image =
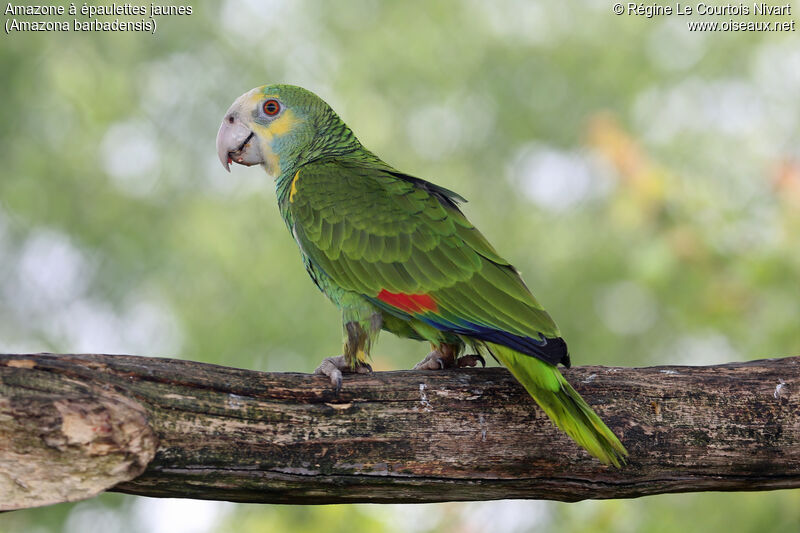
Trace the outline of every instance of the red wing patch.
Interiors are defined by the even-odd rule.
[[[378,299],[398,309],[411,313],[420,313],[428,311],[436,312],[438,307],[434,299],[429,294],[416,294],[392,293],[384,289],[377,295]]]

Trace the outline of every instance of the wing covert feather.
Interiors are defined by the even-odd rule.
[[[419,317],[435,323],[438,328],[467,334],[470,328],[501,330],[517,336],[535,338],[560,336],[556,325],[530,292],[514,269],[494,249],[453,203],[443,202],[429,190],[418,183],[407,181],[383,168],[339,161],[313,162],[302,167],[295,182],[296,189],[289,206],[299,246],[313,263],[344,289],[357,292],[374,301],[381,291],[408,294],[429,294],[437,304],[437,309]]]

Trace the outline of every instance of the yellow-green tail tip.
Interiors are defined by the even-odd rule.
[[[505,346],[490,344],[490,350],[512,373],[526,389],[555,424],[581,446],[603,463],[613,465],[618,468],[625,464],[628,453],[617,437],[606,425],[570,384],[564,378],[555,366],[515,351]]]

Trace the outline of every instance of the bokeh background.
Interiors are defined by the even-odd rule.
[[[282,82],[303,85],[329,101],[367,146],[400,169],[457,191],[470,200],[464,211],[517,267],[560,325],[577,365],[706,364],[800,354],[800,40],[797,33],[690,33],[685,18],[613,16],[611,0],[526,1],[229,1],[192,3],[193,15],[159,19],[157,33],[17,33],[0,37],[0,352],[104,352],[176,357],[269,371],[311,371],[322,357],[340,353],[340,316],[309,281],[276,208],[272,181],[257,168],[236,167],[228,175],[216,159],[214,140],[223,113],[238,95],[259,84]],[[553,532],[780,531],[800,530],[800,490],[763,493],[669,495],[622,501],[556,502],[516,501],[447,504],[298,507],[155,499],[109,494],[84,502],[4,514],[0,532],[157,532],[184,533],[272,531],[414,532],[543,531]],[[424,345],[383,336],[374,352],[376,369],[408,368],[426,352]]]

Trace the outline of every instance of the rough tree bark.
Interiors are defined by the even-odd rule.
[[[563,373],[631,451],[628,465],[619,470],[599,464],[558,431],[504,368],[430,372],[386,372],[346,377],[342,392],[336,397],[325,378],[305,374],[256,372],[186,361],[129,356],[39,354],[35,355],[0,355],[0,509],[12,509],[87,498],[105,490],[155,496],[283,503],[408,502],[534,498],[574,501],[589,498],[627,498],[659,493],[716,490],[763,490],[800,487],[800,357],[701,367],[608,368],[579,366]]]

